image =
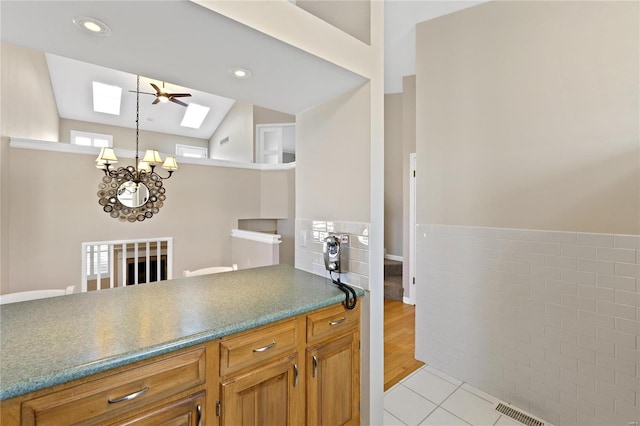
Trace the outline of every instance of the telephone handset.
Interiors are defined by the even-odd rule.
[[[340,239],[336,236],[332,235],[325,238],[323,242],[323,253],[324,261],[326,269],[331,272],[335,272],[340,273],[341,269],[340,260],[341,252]]]

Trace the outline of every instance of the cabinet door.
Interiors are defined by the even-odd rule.
[[[195,395],[164,404],[152,410],[140,414],[125,421],[113,423],[117,425],[155,426],[199,426],[203,424],[205,397],[204,391]]]
[[[359,354],[357,333],[351,333],[308,349],[307,354],[307,425],[332,425],[359,425]]]
[[[297,355],[293,355],[275,362],[248,371],[223,382],[221,386],[221,426],[247,426],[258,425],[271,426],[300,425],[303,418],[302,413],[303,387],[298,375]]]

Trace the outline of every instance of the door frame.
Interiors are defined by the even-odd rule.
[[[409,177],[409,297],[403,302],[415,305],[416,301],[416,218],[416,153],[409,153],[409,160],[410,170]]]

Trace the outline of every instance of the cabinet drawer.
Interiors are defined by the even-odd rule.
[[[224,375],[258,363],[275,356],[284,354],[295,351],[297,339],[295,321],[288,321],[286,322],[233,336],[229,338],[222,338],[220,345],[220,374]]]
[[[341,304],[323,309],[307,315],[307,343],[316,342],[325,338],[337,335],[345,331],[351,330],[359,324],[360,314],[360,304],[358,304],[354,310],[348,310]]]
[[[104,420],[150,404],[177,393],[205,383],[205,348],[201,347],[182,351],[177,354],[154,361],[147,361],[144,365],[120,371],[114,374],[22,403],[22,424],[28,425],[91,424],[102,424]]]

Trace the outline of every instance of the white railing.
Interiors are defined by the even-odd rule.
[[[173,240],[170,236],[166,238],[159,238],[90,242],[82,242],[82,291],[94,290],[146,283],[168,279],[172,279],[173,259]]]

